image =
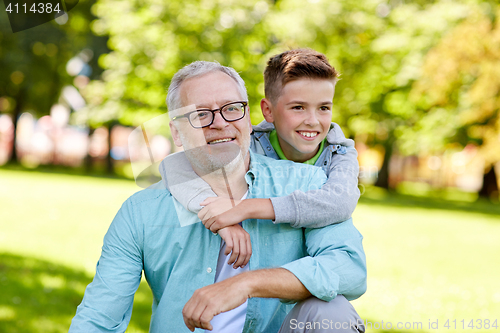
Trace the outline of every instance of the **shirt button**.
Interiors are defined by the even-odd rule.
[[[207,273],[211,273],[212,272],[212,268],[208,267],[207,269]]]
[[[272,149],[269,147],[267,147],[267,150],[270,151]]]

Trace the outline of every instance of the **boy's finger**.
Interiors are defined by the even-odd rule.
[[[207,214],[207,210],[206,208],[202,208],[197,215],[198,215],[198,218],[202,221],[206,220],[205,219],[205,215]]]
[[[214,217],[214,220],[209,227],[212,232],[216,232],[221,229],[220,224]]]
[[[207,229],[208,229],[215,233],[215,232],[219,230],[218,229],[214,230],[212,230],[211,226],[213,225],[216,219],[217,218],[213,217],[210,218],[205,221],[203,221],[203,223]]]
[[[202,206],[205,206],[211,203],[217,199],[217,197],[209,197],[207,198],[199,204]]]

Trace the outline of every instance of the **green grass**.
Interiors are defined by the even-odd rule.
[[[424,332],[457,332],[468,331],[459,326],[455,329],[444,327],[446,320],[460,322],[464,319],[466,328],[470,320],[496,320],[500,326],[500,267],[497,262],[500,251],[500,211],[498,206],[484,201],[475,203],[463,202],[452,202],[437,198],[432,199],[389,194],[379,190],[372,189],[363,195],[353,217],[356,225],[364,236],[364,244],[367,257],[369,279],[367,293],[361,298],[353,302],[361,316],[372,323],[391,322],[395,327],[398,322],[421,322]],[[439,329],[429,329],[429,322],[439,321]]]
[[[373,323],[391,322],[394,327],[386,332],[462,332],[461,327],[447,329],[443,326],[446,319],[455,320],[459,326],[464,318],[468,324],[471,319],[500,319],[500,267],[498,263],[500,227],[500,206],[485,202],[471,202],[449,201],[435,197],[431,199],[390,193],[370,189],[363,196],[354,215],[355,224],[363,234],[369,274],[367,293],[353,303],[363,319]],[[67,332],[72,317],[83,295],[85,286],[91,281],[100,252],[103,237],[111,221],[125,199],[139,189],[133,182],[120,179],[0,169],[0,310],[0,333],[27,332]],[[133,318],[127,332],[148,332],[151,310],[151,294],[146,283],[142,283],[135,298]],[[407,323],[422,322],[422,329],[395,329],[398,322]],[[439,320],[439,329],[429,329],[429,321]]]
[[[67,332],[72,318],[83,296],[85,288],[92,280],[102,244],[102,239],[114,216],[127,197],[140,189],[132,181],[63,174],[19,171],[0,169],[0,291],[0,333],[33,333]],[[127,332],[148,332],[152,298],[148,285],[143,281],[135,297],[133,316]]]

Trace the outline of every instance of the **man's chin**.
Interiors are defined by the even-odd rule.
[[[192,165],[196,165],[199,172],[202,172],[206,174],[219,170],[226,167],[229,167],[240,158],[241,151],[239,146],[235,143],[231,142],[221,144],[207,145],[186,150],[185,152]]]

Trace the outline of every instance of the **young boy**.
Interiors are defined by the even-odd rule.
[[[239,249],[245,247],[242,234],[229,232],[229,226],[240,227],[238,223],[246,219],[270,219],[277,223],[289,223],[293,227],[317,228],[347,220],[351,217],[360,195],[357,186],[357,180],[359,168],[353,140],[346,139],[338,125],[331,122],[332,114],[332,101],[338,74],[323,54],[309,49],[299,49],[284,52],[271,58],[268,63],[264,73],[265,89],[265,98],[260,102],[265,121],[254,127],[250,149],[255,152],[276,159],[287,159],[297,162],[315,165],[322,168],[328,176],[328,180],[321,189],[306,192],[296,191],[288,195],[266,199],[249,199],[238,201],[222,198],[217,198],[208,185],[191,170],[181,170],[164,165],[178,182],[196,181],[190,186],[169,186],[171,193],[186,209],[198,214],[204,225],[213,232],[218,232],[226,242],[226,255],[233,252],[228,262],[236,268],[245,266],[250,257],[251,251],[244,256],[239,256]],[[170,157],[165,159],[167,165]]]

